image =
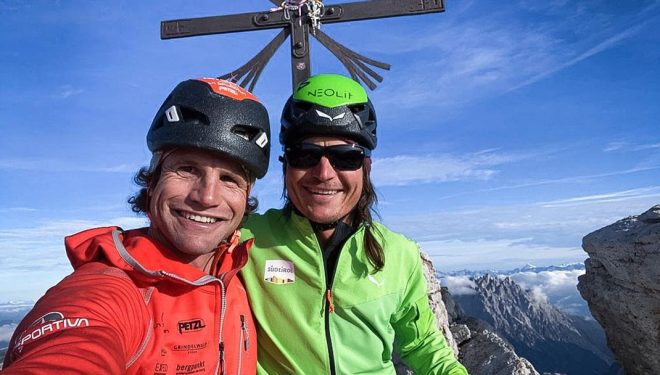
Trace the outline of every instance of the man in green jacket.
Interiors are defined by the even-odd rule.
[[[376,118],[374,109],[364,90],[357,82],[339,75],[318,75],[310,78],[298,87],[285,105],[281,120],[280,142],[284,148],[283,163],[286,191],[286,203],[283,209],[271,209],[264,214],[250,216],[243,228],[244,238],[255,237],[248,264],[242,272],[258,327],[258,374],[395,374],[392,356],[394,350],[418,374],[467,374],[437,327],[429,305],[418,245],[372,220],[371,209],[377,199],[370,178],[371,152],[376,146]]]

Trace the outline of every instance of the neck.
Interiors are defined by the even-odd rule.
[[[148,231],[149,236],[155,240],[161,245],[169,249],[173,252],[181,263],[187,264],[200,270],[205,273],[211,274],[215,252],[211,252],[203,254],[186,254],[180,251],[169,242],[157,229],[150,227]]]
[[[333,228],[325,228],[327,229],[319,228],[315,228],[315,233],[318,241],[321,248],[325,248],[325,247],[335,231],[335,230],[334,226]]]

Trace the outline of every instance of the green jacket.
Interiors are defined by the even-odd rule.
[[[294,213],[287,219],[280,210],[272,209],[262,215],[251,215],[243,228],[241,239],[255,238],[248,263],[242,270],[252,309],[258,323],[258,374],[330,374],[330,357],[333,356],[336,374],[395,374],[391,353],[396,349],[405,362],[419,374],[441,374],[462,375],[468,372],[456,360],[444,337],[436,327],[434,317],[428,303],[427,288],[423,274],[418,246],[413,242],[377,223],[373,224],[381,234],[385,257],[385,267],[375,274],[362,249],[364,226],[346,240],[340,253],[330,296],[326,284],[323,258],[319,244],[308,220]]]

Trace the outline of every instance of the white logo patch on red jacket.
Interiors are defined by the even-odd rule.
[[[26,329],[17,341],[16,346],[16,351],[20,352],[25,344],[65,329],[90,326],[87,318],[81,318],[77,317],[73,318],[67,318],[60,312],[50,312],[35,320],[27,329]]]

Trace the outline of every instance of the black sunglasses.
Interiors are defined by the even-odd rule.
[[[285,147],[285,159],[291,167],[302,169],[313,167],[317,165],[323,156],[327,157],[330,163],[336,170],[345,171],[354,171],[360,168],[363,164],[364,158],[370,156],[370,150],[359,145],[353,144],[344,144],[325,147],[307,143]]]

